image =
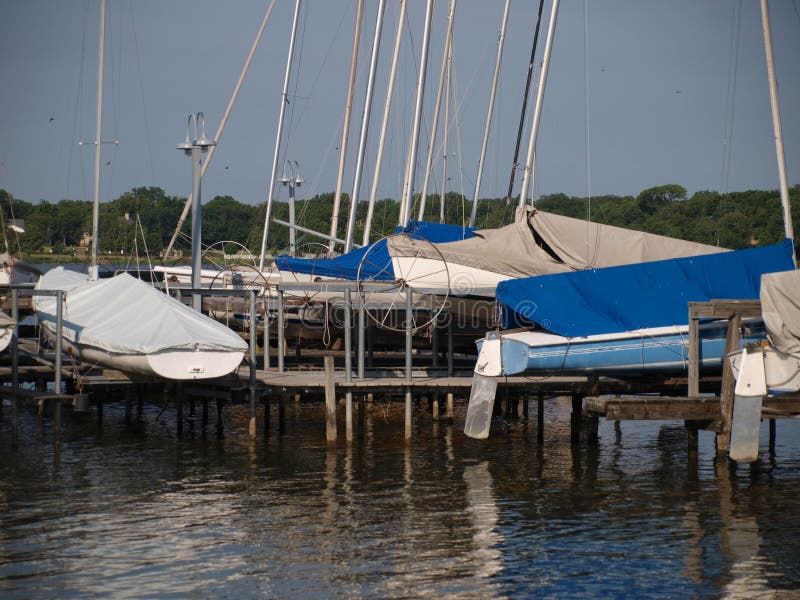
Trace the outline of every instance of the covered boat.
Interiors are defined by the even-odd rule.
[[[650,372],[671,373],[685,371],[688,359],[688,302],[718,299],[758,299],[762,274],[793,270],[791,239],[772,246],[708,255],[507,281],[497,287],[497,298],[502,304],[505,321],[527,320],[535,326],[527,330],[492,332],[481,343],[475,372],[487,376],[527,373],[592,373],[632,375]],[[714,322],[700,325],[701,346],[700,355],[701,366],[719,369],[723,360],[727,322]],[[766,331],[762,321],[745,322],[744,343],[766,339]]]
[[[41,290],[61,290],[65,291],[63,311],[63,343],[67,352],[85,362],[99,364],[134,375],[175,380],[207,379],[228,375],[240,365],[248,346],[241,337],[220,323],[193,310],[149,285],[124,273],[107,279],[91,280],[86,275],[65,270],[59,267],[44,273],[36,287]],[[34,307],[43,329],[52,337],[56,329],[56,297],[34,295]]]
[[[395,270],[414,282],[414,289],[441,289],[449,286],[453,293],[469,294],[477,290],[479,295],[492,294],[498,283],[512,279],[597,268],[716,253],[725,250],[718,247],[587,221],[521,207],[517,211],[514,223],[501,228],[476,231],[470,239],[443,244],[436,244],[435,248],[401,236],[389,240],[388,249]],[[446,269],[442,269],[442,258],[446,263]]]

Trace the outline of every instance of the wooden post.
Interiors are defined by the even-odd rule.
[[[54,444],[56,449],[60,449],[61,445],[61,400],[55,398],[54,403]]]
[[[690,306],[689,315],[689,330],[688,353],[688,375],[687,396],[696,398],[699,394],[699,372],[700,368],[699,353],[700,349],[699,328],[699,320],[693,313]]]
[[[334,357],[327,354],[324,358],[325,384],[326,422],[326,437],[328,442],[332,443],[336,441],[337,437],[336,409],[335,373],[334,368]]]
[[[435,392],[432,395],[432,421],[439,421],[439,394]]]
[[[224,398],[217,398],[216,401],[217,414],[216,433],[217,437],[220,439],[224,438],[224,431],[223,412]]]
[[[405,394],[405,420],[404,435],[406,443],[410,443],[412,436],[412,392],[410,387],[407,387]]]
[[[182,387],[180,383],[179,383],[175,385],[176,390],[177,414],[176,420],[177,430],[177,435],[180,436],[183,434],[184,408],[184,401]]]
[[[729,319],[723,363],[723,371],[720,398],[720,422],[716,438],[716,447],[717,455],[724,455],[729,445],[732,421],[734,397],[735,380],[730,362],[726,357],[740,347],[740,338],[741,315],[737,312]]]
[[[543,445],[544,439],[544,395],[540,392],[537,399],[537,442],[539,446]]]
[[[773,452],[775,448],[776,436],[776,420],[772,417],[769,421],[769,449]]]
[[[687,449],[690,455],[696,455],[698,451],[699,433],[697,422],[688,420],[684,422],[687,429]]]
[[[577,394],[572,394],[572,401],[571,424],[571,444],[579,444],[581,428],[582,406],[583,397]]]
[[[265,393],[263,397],[264,405],[264,433],[265,437],[269,436],[269,432],[271,423],[269,396]]]
[[[278,433],[281,434],[285,433],[285,412],[286,398],[284,394],[280,394],[278,401]]]
[[[447,394],[446,415],[447,419],[451,422],[454,418],[454,396],[452,392],[448,392]]]
[[[360,394],[358,398],[358,431],[357,436],[359,440],[364,440],[365,424],[365,414],[366,410],[365,403],[365,398],[364,394]]]
[[[96,408],[97,425],[101,429],[103,424],[104,408],[104,395],[101,393],[94,393]]]
[[[587,429],[587,444],[591,446],[597,446],[599,443],[599,437],[598,433],[599,423],[599,417],[594,415],[588,416]]]
[[[208,398],[204,396],[203,401],[201,419],[202,430],[205,431],[207,427],[208,423]]]

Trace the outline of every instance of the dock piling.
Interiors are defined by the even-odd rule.
[[[336,409],[335,372],[334,367],[334,358],[331,354],[324,356],[325,386],[326,422],[326,436],[328,443],[332,443],[336,442],[337,436]]]
[[[718,455],[723,455],[727,450],[730,441],[733,411],[735,380],[730,362],[726,359],[723,363],[722,385],[720,395],[720,422],[716,439],[716,450]],[[729,318],[724,357],[739,348],[741,320],[741,313],[736,313]]]

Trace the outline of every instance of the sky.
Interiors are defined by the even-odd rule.
[[[558,16],[537,144],[535,194],[634,195],[651,186],[676,183],[693,193],[699,190],[777,189],[779,184],[759,5],[753,0],[608,0],[601,2],[563,0]],[[187,115],[203,111],[208,135],[214,136],[269,3],[265,0],[107,0],[102,140],[120,142],[102,145],[101,201],[113,200],[134,187],[156,185],[171,195],[187,196],[191,189],[191,163],[174,147],[184,139]],[[0,186],[25,201],[92,198],[94,147],[78,143],[94,140],[100,0],[2,0],[0,8]],[[297,191],[298,200],[335,190],[357,0],[306,0],[302,6],[280,161],[297,160],[304,183]],[[203,183],[203,201],[225,194],[252,205],[265,201],[270,177],[294,1],[278,0]],[[456,5],[448,157],[448,190],[473,195],[503,8],[502,0],[459,0]],[[538,2],[512,0],[501,72],[480,197],[504,197],[509,179]],[[800,0],[773,0],[769,3],[789,185],[800,183]],[[412,123],[415,80],[423,34],[425,2],[410,0],[378,196],[399,199],[405,154]],[[360,199],[367,199],[371,185],[398,12],[398,0],[388,0]],[[343,189],[351,193],[378,0],[366,0]],[[435,2],[416,187],[421,188],[432,109],[441,66],[448,2]],[[439,141],[429,193],[441,191],[441,146]],[[537,63],[541,60],[550,1],[546,3]],[[529,137],[526,129],[520,156],[524,162]],[[277,188],[277,198],[286,199],[286,190]],[[516,176],[515,196],[523,178]]]

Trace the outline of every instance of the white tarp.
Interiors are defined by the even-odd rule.
[[[59,266],[43,275],[36,287],[42,290],[64,290],[63,323],[64,336],[74,342],[121,354],[148,354],[170,350],[194,350],[244,352],[249,347],[242,338],[222,324],[193,310],[142,281],[126,274],[121,274],[111,278],[89,281],[86,275],[68,271]],[[56,318],[56,297],[34,296],[34,307],[40,319],[54,326]]]
[[[762,314],[771,343],[777,350],[789,354],[800,355],[800,271],[794,270],[762,275],[760,293],[762,308]]]
[[[476,268],[517,278],[589,268],[597,268],[722,252],[723,248],[617,227],[595,223],[540,211],[522,208],[517,210],[515,222],[502,228],[478,231],[469,239],[432,246],[401,236],[390,238],[388,244],[392,256],[418,256]]]

